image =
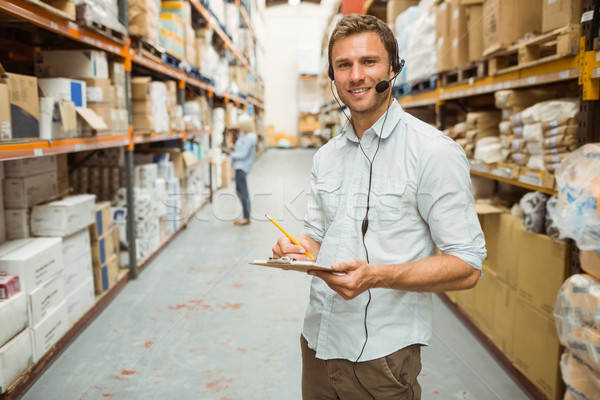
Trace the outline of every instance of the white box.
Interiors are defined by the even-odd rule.
[[[3,329],[0,329],[0,346],[2,346],[18,333],[29,326],[27,315],[27,297],[24,292],[20,292],[5,300],[0,300],[0,325]]]
[[[70,196],[61,200],[38,206],[33,207],[31,217],[31,231],[34,236],[58,236],[62,237],[70,235],[94,223],[95,195],[85,194],[80,195]]]
[[[3,181],[3,185],[4,205],[5,209],[24,209],[29,208],[35,205],[58,196],[58,181],[56,172],[51,172],[43,174],[21,178],[8,178]]]
[[[105,51],[95,50],[49,50],[35,53],[35,75],[39,77],[62,77],[60,76],[83,78],[108,78],[108,65]]]
[[[68,329],[67,311],[66,304],[66,299],[60,305],[37,325],[32,328],[29,328],[32,334],[32,338],[34,362],[38,362],[58,341]]]
[[[89,246],[87,252],[83,254],[71,263],[65,265],[62,275],[64,281],[65,291],[68,295],[85,281],[93,276],[93,268],[91,251]]]
[[[86,81],[64,78],[38,78],[38,84],[44,96],[42,97],[49,97],[54,98],[55,101],[62,100],[72,101],[76,107],[87,107]]]
[[[5,392],[8,388],[29,365],[33,362],[33,353],[30,329],[26,329],[16,336],[9,342],[0,348],[0,394]]]
[[[57,171],[57,161],[56,156],[53,155],[47,156],[28,158],[5,161],[4,164],[5,178],[22,178]]]
[[[29,209],[14,209],[12,210],[4,210],[4,218],[5,222],[6,238],[9,240],[14,240],[28,238],[30,237],[29,218]]]
[[[28,312],[30,326],[35,326],[51,313],[64,301],[66,297],[64,284],[64,280],[62,274],[58,274],[32,291],[28,296],[29,303]]]
[[[82,255],[90,252],[90,233],[88,228],[85,228],[69,236],[63,238],[62,242],[63,258],[63,263],[65,267],[72,263]]]
[[[90,277],[67,297],[67,317],[69,326],[73,325],[82,315],[94,305],[95,301],[95,291],[93,277]]]
[[[63,271],[62,251],[61,238],[29,238],[6,242],[0,246],[0,273],[4,272],[9,275],[15,275],[19,276],[22,290],[26,293],[30,293],[53,276]]]

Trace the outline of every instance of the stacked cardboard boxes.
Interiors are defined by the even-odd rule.
[[[95,217],[95,223],[89,229],[91,241],[93,271],[95,290],[97,294],[104,293],[115,285],[118,281],[120,265],[120,254],[119,231],[118,227],[113,224],[111,208],[109,202],[104,202],[96,204],[94,213]]]

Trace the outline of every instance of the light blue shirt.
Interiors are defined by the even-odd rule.
[[[234,170],[243,170],[246,174],[249,173],[254,161],[257,141],[257,136],[255,133],[251,132],[240,136],[236,142],[234,150],[231,154],[232,162],[232,166]]]
[[[486,256],[484,237],[475,211],[471,188],[469,164],[461,147],[436,129],[407,114],[395,100],[388,110],[379,150],[374,161],[369,214],[369,227],[365,239],[371,264],[397,264],[413,262],[435,254],[438,247],[443,254],[455,255],[479,271]],[[321,244],[317,262],[326,265],[355,258],[367,260],[362,241],[361,227],[366,209],[369,175],[369,163],[358,144],[358,138],[349,123],[347,129],[321,148],[314,157],[311,178],[311,193],[303,231]],[[365,340],[364,311],[368,298],[367,291],[348,302],[332,290],[320,278],[314,277],[311,283],[310,300],[305,317],[303,334],[318,358],[356,360]],[[377,288],[371,289],[372,297],[367,319],[369,338],[360,362],[383,357],[412,344],[429,344],[431,336],[432,294]],[[374,156],[385,113],[362,137],[362,147],[370,159]]]

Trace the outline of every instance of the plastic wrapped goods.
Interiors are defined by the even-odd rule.
[[[408,47],[414,23],[419,19],[420,11],[419,7],[415,6],[411,6],[402,13],[398,15],[395,22],[396,32],[396,38],[398,45],[398,52],[401,58],[407,58]],[[406,64],[405,67],[396,79],[396,84],[407,83],[407,70],[412,67]]]
[[[520,117],[525,124],[531,124],[537,122],[548,122],[565,119],[574,118],[578,115],[579,109],[579,99],[557,99],[540,102],[522,111]]]
[[[600,282],[587,274],[577,274],[570,277],[564,282],[559,291],[555,305],[554,314],[558,336],[561,344],[584,364],[597,372],[600,371],[600,312]]]
[[[422,0],[419,4],[420,14],[413,26],[408,45],[406,60],[407,71],[406,78],[408,82],[418,81],[429,78],[435,72],[435,68],[437,60],[436,53],[436,16],[432,8],[435,0]]]
[[[482,138],[476,143],[475,147],[474,156],[475,160],[481,161],[485,163],[491,164],[502,161],[501,145],[499,137],[491,136]]]
[[[506,109],[516,107],[529,107],[541,101],[547,100],[555,96],[555,92],[553,91],[534,89],[530,89],[526,90],[500,90],[495,92],[495,104],[497,108]]]
[[[524,227],[529,231],[536,233],[543,233],[545,229],[546,203],[548,199],[548,196],[540,192],[529,192],[522,197],[519,203],[523,211],[524,216],[523,223]]]
[[[600,249],[600,144],[586,144],[564,158],[555,174],[558,188],[558,201],[555,206],[550,207],[549,211],[560,230],[563,237],[569,237],[574,239],[581,250],[595,250]]]
[[[574,399],[578,400],[593,399],[600,399],[600,373],[594,370],[579,357],[571,352],[567,351],[562,355],[560,364],[562,376],[567,388],[567,392],[564,399]]]

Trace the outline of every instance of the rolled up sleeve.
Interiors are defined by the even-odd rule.
[[[430,228],[431,236],[441,253],[455,256],[470,264],[473,268],[481,270],[483,261],[487,257],[484,236],[475,210],[473,197],[470,191],[471,184],[470,177],[470,167],[463,150],[453,141],[446,137],[439,137],[432,141],[431,145],[426,150],[421,164],[417,198],[419,212]]]

